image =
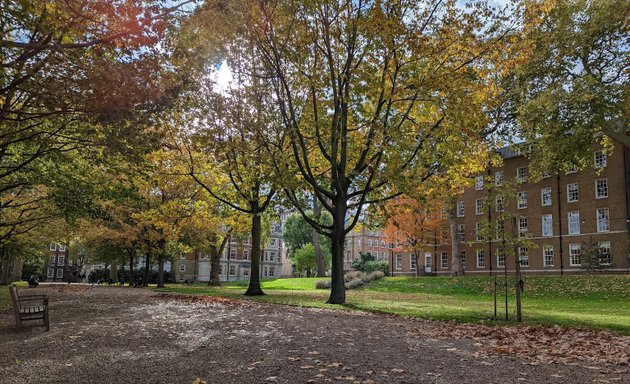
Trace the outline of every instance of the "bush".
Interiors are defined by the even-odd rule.
[[[375,260],[373,261],[367,261],[364,266],[364,272],[368,273],[368,274],[373,272],[378,271],[382,272],[384,275],[388,275],[389,271],[389,263],[386,261],[379,261]]]
[[[317,281],[315,285],[315,288],[318,289],[329,289],[331,286],[331,282],[329,281]]]
[[[365,281],[359,278],[356,278],[346,283],[346,289],[352,289],[360,287],[364,285],[365,283]]]
[[[363,272],[359,271],[350,271],[344,275],[344,281],[347,282],[357,279],[365,280],[366,274]]]
[[[365,281],[368,282],[374,281],[380,279],[384,277],[386,275],[381,271],[375,271],[367,275]]]
[[[368,252],[368,253],[359,252],[359,256],[353,259],[351,264],[351,268],[357,271],[364,271],[365,266],[366,262],[373,261],[375,260],[375,258],[372,254]]]

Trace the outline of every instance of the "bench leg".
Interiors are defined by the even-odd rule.
[[[45,330],[48,331],[49,331],[49,312],[48,307],[46,307],[44,313]]]

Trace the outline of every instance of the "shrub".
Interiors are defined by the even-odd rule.
[[[329,281],[317,281],[315,285],[315,288],[318,289],[329,289],[331,286],[331,282]]]
[[[386,275],[381,271],[375,271],[367,275],[365,281],[368,282],[374,281],[380,279],[384,277]]]
[[[350,271],[344,275],[344,281],[347,282],[357,279],[365,279],[366,275],[364,272],[358,271]]]
[[[365,283],[365,281],[359,278],[356,278],[346,283],[346,289],[352,289],[360,287],[364,285]]]
[[[368,253],[359,252],[359,256],[353,259],[351,264],[351,268],[357,271],[364,271],[366,261],[367,262],[376,260],[375,259],[375,258],[372,254],[368,252]]]
[[[374,260],[376,261],[367,261],[364,266],[364,271],[369,274],[369,273],[373,272],[378,271],[382,272],[384,275],[388,275],[389,271],[389,263],[386,261],[378,261]]]

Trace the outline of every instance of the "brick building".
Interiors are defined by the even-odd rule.
[[[592,166],[581,171],[553,174],[547,173],[539,176],[529,175],[528,160],[520,151],[504,148],[499,151],[504,160],[502,167],[489,169],[485,175],[478,175],[473,186],[464,190],[457,202],[456,212],[458,248],[466,274],[489,274],[493,271],[507,269],[512,272],[516,261],[504,251],[500,240],[483,240],[477,230],[484,220],[495,226],[502,206],[505,211],[516,217],[517,236],[527,237],[532,246],[517,248],[523,273],[579,273],[595,270],[613,273],[630,273],[629,258],[629,242],[630,200],[628,185],[630,181],[630,153],[618,144],[610,157],[598,149],[592,152]],[[418,260],[425,265],[418,273],[451,274],[451,246],[446,225],[444,230],[436,234],[435,244],[428,244]],[[416,274],[416,267],[413,255],[395,252],[392,259],[394,274]],[[494,201],[492,193],[509,181],[514,187],[514,201]],[[510,224],[506,224],[506,231],[511,231]]]
[[[229,239],[221,256],[219,275],[221,281],[232,281],[249,279],[251,268],[251,243],[249,239],[239,243],[235,238]],[[260,270],[261,278],[275,278],[283,276],[283,264],[288,262],[284,256],[286,252],[282,239],[282,228],[280,223],[273,223],[271,230],[269,243],[262,249]],[[210,256],[199,252],[193,252],[188,254],[184,254],[173,263],[173,272],[177,282],[192,281],[209,282],[211,269]]]
[[[69,272],[68,248],[63,245],[55,243],[50,243],[49,249],[50,253],[47,268],[46,281],[67,281],[67,276]]]

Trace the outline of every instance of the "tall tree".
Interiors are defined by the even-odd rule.
[[[402,194],[406,184],[420,183],[441,172],[452,162],[444,148],[455,141],[464,140],[470,147],[478,143],[487,119],[484,109],[496,90],[488,71],[490,58],[508,32],[494,18],[489,8],[477,3],[473,12],[457,8],[455,1],[303,1],[280,0],[268,2],[254,2],[248,7],[243,7],[249,36],[255,37],[256,48],[265,63],[266,77],[272,85],[290,147],[283,157],[274,157],[288,196],[314,227],[332,239],[332,282],[329,303],[344,304],[343,256],[346,234],[355,226],[365,206]],[[301,194],[307,190],[313,190],[319,202],[334,218],[331,226],[322,226],[306,215]]]
[[[627,2],[622,0],[599,1],[579,0],[555,0],[530,3],[529,29],[526,39],[533,46],[528,60],[518,67],[508,85],[512,91],[512,117],[516,119],[517,134],[534,145],[530,155],[534,160],[534,166],[544,170],[566,170],[576,166],[582,167],[592,164],[591,152],[584,149],[596,142],[611,150],[611,139],[622,144],[626,149],[630,149],[630,131],[628,120],[630,113],[630,63],[628,56],[630,49],[630,35],[628,27]]]

